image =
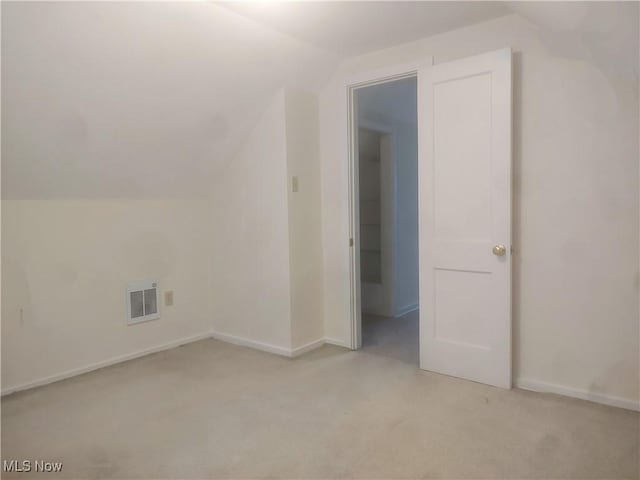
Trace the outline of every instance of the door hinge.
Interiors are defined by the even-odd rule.
[[[349,246],[352,247],[353,247],[354,243],[353,238],[350,238],[349,241]]]

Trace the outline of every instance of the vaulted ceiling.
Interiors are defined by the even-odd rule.
[[[409,2],[397,1],[375,2],[338,2],[316,1],[302,2],[250,1],[246,2],[220,2],[226,7],[256,21],[342,57],[357,55],[403,43],[511,13],[509,9],[501,2],[465,1],[456,2],[448,1]]]
[[[87,198],[158,197],[205,195],[212,187],[211,179],[228,163],[273,91],[286,85],[319,91],[342,60],[347,57],[402,43],[512,12],[519,13],[549,31],[549,42],[572,35],[576,43],[593,42],[601,61],[628,65],[625,49],[635,41],[617,32],[619,9],[591,3],[491,2],[268,2],[223,3],[205,2],[3,2],[2,12],[2,198]]]
[[[284,84],[318,89],[338,63],[338,57],[208,2],[10,2],[2,4],[2,193],[4,198],[160,197],[205,195],[211,187],[211,177],[227,163],[270,95]]]

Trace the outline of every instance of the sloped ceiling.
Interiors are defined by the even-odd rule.
[[[630,1],[602,2],[576,2],[505,2],[511,11],[527,19],[545,31],[543,39],[550,49],[568,58],[593,62],[600,67],[603,72],[608,74],[639,77],[639,2]]]
[[[415,40],[508,14],[518,14],[544,30],[542,37],[552,50],[569,58],[596,62],[603,70],[625,75],[635,75],[638,69],[638,18],[639,2],[627,1],[513,1],[503,2],[465,1],[381,2],[321,2],[313,1],[296,3],[260,0],[262,1],[225,2],[220,4],[249,18],[342,57],[357,55]]]
[[[339,61],[335,56],[207,2],[159,2],[147,3],[93,2],[9,3],[2,4],[2,198],[165,197],[206,195],[211,186],[211,177],[227,162],[273,91],[285,84],[315,89],[324,83]]]
[[[220,2],[226,7],[264,24],[340,56],[353,56],[407,42],[511,13],[501,2],[465,1],[428,1],[344,2],[316,1],[294,2],[268,1]]]
[[[624,3],[468,2],[368,2],[364,3],[322,2],[287,3],[273,2],[223,4],[204,2],[2,2],[2,198],[105,198],[206,196],[213,184],[212,179],[228,163],[272,93],[284,85],[319,90],[343,58],[420,38],[511,12],[524,16],[547,31],[550,43],[561,38],[570,58],[597,54],[600,63],[637,75],[637,62],[629,64],[629,48],[637,50],[638,3]]]

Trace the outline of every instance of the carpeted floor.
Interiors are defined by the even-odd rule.
[[[40,478],[484,478],[638,478],[638,413],[573,399],[516,390],[507,391],[419,370],[414,364],[366,351],[354,352],[330,345],[293,360],[212,340],[202,341],[3,398],[2,403],[2,459],[44,459],[64,462],[62,474],[40,474]],[[13,474],[2,478],[31,478],[26,474]]]
[[[420,313],[416,310],[397,318],[393,318],[362,314],[362,349],[369,353],[376,354],[399,360],[403,362],[417,366],[419,365],[419,331],[418,322]]]

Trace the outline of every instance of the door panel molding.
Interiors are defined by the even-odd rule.
[[[507,48],[424,68],[418,76],[420,292],[420,366],[424,369],[506,388],[511,388],[511,111],[511,50]],[[506,253],[502,256],[494,255],[493,245],[506,245]]]

